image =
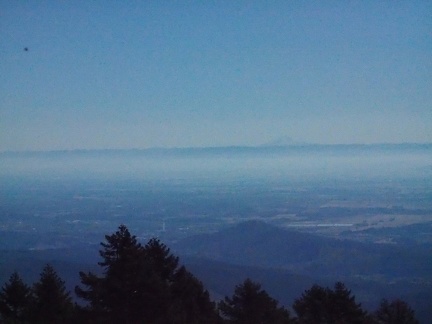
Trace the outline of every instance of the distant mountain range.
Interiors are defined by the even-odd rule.
[[[49,157],[72,156],[91,156],[95,155],[100,156],[171,156],[237,154],[259,154],[263,153],[272,154],[316,152],[346,152],[385,151],[412,150],[416,151],[425,150],[432,150],[432,143],[421,143],[369,144],[316,144],[298,143],[279,140],[264,145],[256,146],[233,146],[211,147],[168,148],[127,149],[85,149],[63,150],[37,151],[6,151],[0,152],[0,157],[40,157],[45,156]]]

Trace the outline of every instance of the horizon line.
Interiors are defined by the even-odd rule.
[[[142,148],[80,148],[62,149],[18,150],[1,150],[0,154],[38,153],[54,153],[79,152],[102,151],[165,151],[188,150],[207,150],[230,149],[254,149],[277,148],[321,147],[345,147],[352,146],[362,147],[385,146],[400,146],[404,145],[413,146],[425,146],[432,145],[432,142],[379,142],[377,143],[334,143],[330,144],[322,143],[296,143],[281,145],[266,144],[252,145],[232,145],[210,146],[186,146],[182,147],[178,146],[172,147],[167,147],[157,146]]]

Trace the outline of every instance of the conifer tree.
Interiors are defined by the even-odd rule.
[[[291,323],[289,312],[284,308],[278,306],[278,302],[267,294],[269,293],[262,289],[260,285],[247,278],[243,284],[236,286],[234,294],[231,298],[227,297],[219,303],[219,309],[229,323],[248,324],[262,324],[266,323],[270,324],[283,323]]]
[[[142,289],[148,279],[150,266],[145,263],[144,252],[142,245],[137,241],[136,237],[131,235],[126,226],[121,225],[118,230],[114,234],[105,236],[106,242],[101,243],[102,249],[99,253],[103,260],[97,263],[103,268],[103,277],[99,277],[91,273],[87,273],[80,272],[81,283],[88,288],[86,290],[77,286],[75,290],[78,296],[86,300],[90,303],[87,311],[91,313],[92,318],[98,321],[118,323],[123,322],[128,323],[143,316],[143,305],[140,305],[140,301],[144,298],[145,290]]]
[[[31,301],[31,291],[30,287],[25,284],[20,277],[16,271],[10,277],[9,282],[4,284],[0,292],[0,322],[9,323],[25,323],[28,316],[29,308]]]
[[[157,239],[151,239],[144,247],[139,243],[135,236],[131,235],[126,226],[121,225],[116,233],[105,236],[106,242],[101,243],[102,249],[100,253],[103,260],[98,264],[103,267],[103,276],[99,277],[94,274],[80,272],[81,282],[87,288],[75,287],[76,294],[90,303],[83,312],[88,321],[110,323],[198,323],[197,318],[203,315],[204,309],[213,308],[208,317],[214,316],[214,310],[208,296],[197,280],[183,268],[178,267],[178,258],[171,254],[170,249]],[[198,305],[202,308],[197,312],[193,305]],[[185,290],[180,294],[179,290],[183,285]]]
[[[164,244],[160,242],[160,240],[153,238],[145,245],[144,250],[146,259],[152,264],[152,269],[160,275],[163,280],[172,280],[175,273],[178,267],[179,258],[172,255],[169,248]]]
[[[47,264],[42,271],[39,282],[35,283],[33,287],[34,301],[31,307],[31,323],[68,323],[72,319],[74,307],[69,292],[66,291],[65,282],[59,277],[54,269],[51,265]]]
[[[327,312],[329,305],[328,297],[329,293],[329,289],[320,286],[315,284],[310,289],[305,291],[299,299],[295,300],[293,307],[296,313],[300,323],[328,323]]]
[[[334,323],[347,324],[364,323],[371,322],[366,312],[362,310],[361,305],[356,303],[355,296],[351,296],[351,291],[347,289],[343,283],[337,282],[334,287],[334,290],[328,288],[324,288],[318,285],[314,285],[311,289],[305,291],[300,298],[295,301],[293,307],[298,317],[298,321],[301,323]]]
[[[384,298],[381,302],[380,306],[374,315],[376,322],[380,324],[417,324],[419,323],[415,316],[414,312],[409,305],[405,302],[399,299],[390,302]]]
[[[172,316],[169,323],[185,323],[196,324],[205,323],[210,324],[215,323],[219,323],[220,319],[216,311],[214,303],[210,301],[209,293],[204,289],[203,284],[182,266],[174,275],[173,281],[171,287],[172,300],[170,307],[170,313]]]
[[[348,322],[353,323],[364,323],[367,314],[361,307],[361,303],[356,303],[355,296],[351,294],[351,290],[348,290],[342,282],[336,282],[334,286],[334,290],[330,291],[330,295],[329,295],[331,307],[329,308],[333,310],[332,317],[336,320],[344,319]]]

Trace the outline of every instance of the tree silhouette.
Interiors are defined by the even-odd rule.
[[[351,290],[348,290],[342,282],[336,282],[334,286],[334,290],[330,292],[330,301],[331,307],[334,311],[333,318],[338,321],[347,321],[351,323],[363,323],[366,319],[367,314],[361,307],[361,303],[356,303],[354,295],[351,295]]]
[[[236,286],[234,294],[231,298],[227,297],[219,303],[219,309],[223,315],[227,319],[229,323],[249,324],[262,323],[291,323],[288,311],[282,307],[278,307],[278,303],[275,299],[271,298],[265,290],[262,290],[260,284],[256,283],[249,279],[246,279],[243,284]]]
[[[0,322],[9,323],[25,323],[28,315],[28,309],[31,302],[31,288],[22,281],[17,272],[14,272],[10,277],[9,282],[5,283],[0,292]]]
[[[103,261],[97,263],[103,268],[104,277],[99,277],[92,273],[79,273],[82,283],[87,289],[76,287],[75,291],[78,296],[90,302],[89,307],[86,309],[92,319],[100,321],[117,323],[123,321],[126,323],[132,322],[136,319],[144,317],[142,306],[139,302],[146,297],[142,287],[146,285],[146,279],[148,279],[150,266],[144,262],[144,250],[141,244],[137,241],[136,237],[131,235],[126,226],[121,225],[115,234],[105,236],[106,242],[101,243],[103,249],[99,251]]]
[[[174,315],[170,320],[170,323],[188,323],[193,324],[208,323],[208,324],[221,322],[217,314],[214,303],[210,301],[209,293],[205,290],[203,284],[182,266],[175,274],[173,280],[171,287],[172,300],[170,307],[170,313]]]
[[[33,305],[31,307],[31,323],[66,323],[72,320],[74,306],[70,297],[70,293],[66,291],[63,280],[59,277],[54,269],[51,265],[47,264],[42,271],[39,282],[35,283],[33,287],[34,299]]]
[[[328,296],[329,294],[328,289],[322,287],[318,285],[313,285],[310,289],[305,291],[299,299],[294,302],[293,307],[298,317],[300,322],[305,323],[326,323],[327,318],[326,317],[328,306]]]
[[[178,258],[172,255],[169,248],[156,239],[152,239],[143,247],[123,224],[114,234],[105,236],[106,242],[100,243],[103,249],[99,252],[104,261],[97,263],[103,267],[103,276],[99,277],[92,273],[80,273],[81,282],[87,288],[75,287],[76,294],[90,303],[82,312],[87,321],[110,323],[173,323],[174,318],[179,323],[193,323],[203,316],[212,317],[215,313],[207,293],[196,279],[183,268],[178,269]],[[194,305],[206,305],[197,312]],[[209,314],[203,310],[213,309]],[[182,317],[185,321],[179,321]],[[178,311],[182,312],[180,317]]]
[[[387,299],[383,299],[377,311],[375,312],[374,317],[377,323],[388,324],[417,324],[419,323],[415,316],[414,312],[409,305],[405,302],[399,299],[394,300],[390,304]]]
[[[157,272],[163,280],[172,280],[175,273],[178,267],[179,259],[171,254],[170,249],[164,244],[160,242],[160,240],[154,238],[149,240],[149,242],[144,246],[145,258],[151,263],[153,271]]]
[[[355,297],[351,295],[351,291],[347,289],[343,283],[337,282],[334,287],[334,291],[328,288],[324,288],[318,285],[314,285],[311,289],[305,291],[300,298],[295,301],[293,307],[298,317],[299,323],[366,323],[369,319],[366,312],[362,310],[361,305],[355,302]]]

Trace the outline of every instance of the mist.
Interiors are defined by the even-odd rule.
[[[73,151],[2,154],[0,158],[2,176],[26,176],[47,178],[70,177],[78,178],[115,179],[205,180],[263,179],[320,180],[332,179],[343,180],[355,180],[381,178],[392,180],[407,177],[428,178],[432,173],[432,153],[429,146],[409,146],[408,148],[399,146],[384,147],[380,146],[316,146],[314,147],[268,148],[229,148],[166,150],[147,150],[129,151],[125,150],[97,151]]]

